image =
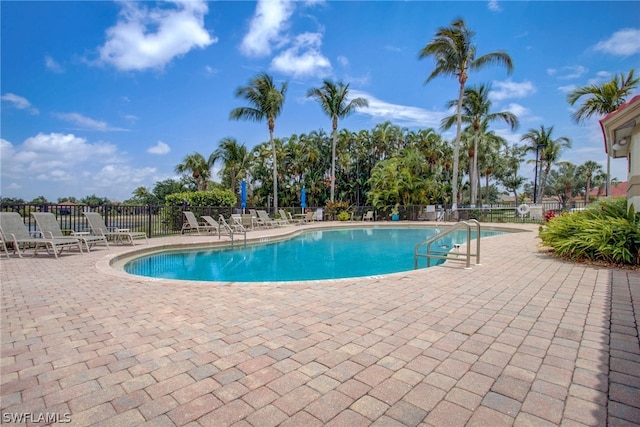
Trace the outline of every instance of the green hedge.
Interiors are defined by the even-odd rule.
[[[206,206],[227,207],[235,206],[237,202],[236,196],[229,190],[213,189],[215,190],[190,192],[176,193],[166,196],[166,206],[183,206],[185,199],[190,206]]]

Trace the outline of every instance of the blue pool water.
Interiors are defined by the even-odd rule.
[[[413,269],[413,247],[438,233],[436,228],[369,228],[308,231],[288,240],[229,248],[169,251],[137,258],[125,264],[124,269],[131,274],[160,278],[187,280],[233,282],[256,282],[318,280],[381,275]],[[449,250],[455,243],[465,243],[466,231],[461,230],[443,238],[431,248]],[[498,231],[482,231],[482,237],[503,234]],[[426,266],[425,259],[420,259],[420,267]],[[443,261],[433,260],[431,266]]]

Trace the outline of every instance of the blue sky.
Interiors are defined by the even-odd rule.
[[[29,199],[42,195],[54,202],[59,197],[96,195],[118,201],[128,199],[139,185],[151,189],[155,182],[175,177],[174,168],[186,155],[198,152],[207,157],[224,137],[234,137],[249,148],[268,139],[266,123],[229,121],[230,110],[247,104],[233,92],[260,71],[270,73],[277,82],[290,82],[282,115],[276,120],[276,138],[330,128],[330,122],[316,102],[305,97],[308,88],[321,86],[323,77],[350,84],[351,94],[368,98],[370,106],[340,122],[340,127],[355,131],[369,129],[386,120],[411,129],[438,128],[448,101],[457,97],[457,81],[442,76],[423,84],[435,65],[430,58],[418,60],[418,51],[431,40],[438,29],[461,17],[474,32],[478,55],[504,49],[513,59],[514,71],[510,76],[502,67],[490,67],[470,75],[469,84],[491,83],[493,111],[512,111],[520,117],[521,127],[513,132],[496,123],[492,129],[514,144],[528,129],[554,126],[554,136],[571,137],[573,148],[565,152],[562,159],[578,165],[589,159],[605,164],[602,134],[597,119],[578,126],[571,121],[565,93],[578,86],[606,81],[633,68],[640,73],[640,3],[628,1],[543,2],[506,1],[440,2],[316,1],[202,2],[192,0],[171,2],[99,1],[1,1],[1,196]],[[612,159],[612,176],[626,180],[626,161]],[[525,164],[521,174],[533,177],[533,167]]]

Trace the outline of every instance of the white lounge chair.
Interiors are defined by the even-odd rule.
[[[69,237],[77,238],[79,240],[84,244],[88,252],[90,251],[90,246],[99,243],[104,243],[109,248],[106,236],[94,235],[87,233],[78,233],[70,229],[71,235],[69,236],[65,236],[55,215],[50,212],[32,212],[31,214],[36,221],[38,228],[45,238],[56,239],[63,239]]]
[[[134,244],[134,239],[143,238],[145,239],[145,243],[148,243],[147,233],[141,232],[132,232],[129,228],[107,227],[103,218],[98,212],[83,212],[84,216],[87,218],[92,234],[100,236],[101,235],[107,238],[113,238],[116,243],[126,240],[132,245]]]
[[[187,222],[182,225],[181,234],[191,231],[195,230],[198,234],[207,233],[213,233],[214,231],[218,231],[218,227],[209,224],[203,223],[198,222],[198,221],[193,213],[189,211],[184,211],[183,214],[185,215]]]
[[[15,212],[0,212],[0,231],[2,235],[3,242],[11,243],[14,251],[21,258],[25,247],[34,245],[34,256],[37,255],[39,249],[44,248],[57,259],[58,255],[64,248],[77,247],[82,254],[82,245],[79,239],[69,237],[48,239],[31,235],[25,224],[21,215]],[[22,245],[23,251],[19,250]],[[38,234],[43,235],[39,231]]]
[[[283,225],[283,222],[280,220],[273,219],[269,217],[266,211],[262,210],[257,210],[256,212],[258,216],[258,223],[261,224],[267,228],[275,227]]]
[[[371,211],[366,211],[368,212],[364,215],[363,216],[362,220],[365,221],[374,221],[374,211],[370,210]]]

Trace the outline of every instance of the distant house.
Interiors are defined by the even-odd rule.
[[[76,208],[78,205],[74,203],[70,202],[63,202],[59,204],[58,205],[58,213],[62,215],[66,215],[75,214]]]
[[[628,176],[626,193],[628,206],[633,204],[636,212],[640,211],[640,95],[634,96],[634,98],[600,120],[601,126],[605,140],[605,150],[608,155],[613,158],[626,158],[628,163]]]

